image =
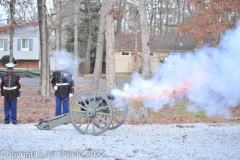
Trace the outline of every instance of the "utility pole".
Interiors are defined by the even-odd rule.
[[[79,9],[78,4],[78,0],[76,0],[75,11],[74,20],[75,24],[74,29],[74,77],[77,78],[78,76],[78,11]]]

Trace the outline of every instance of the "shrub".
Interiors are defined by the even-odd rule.
[[[8,55],[4,55],[1,59],[2,64],[4,67],[6,63],[9,63],[9,60],[10,56]],[[13,63],[15,60],[13,56],[13,58]]]

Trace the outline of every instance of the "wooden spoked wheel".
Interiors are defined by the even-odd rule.
[[[100,92],[93,90],[87,90],[79,93],[74,97],[70,105],[70,110],[69,112],[71,121],[76,130],[78,130],[80,133],[85,134],[98,135],[106,131],[112,123],[113,114],[113,110],[112,109],[111,104],[107,96]]]
[[[113,110],[113,118],[111,123],[108,129],[110,129],[111,130],[116,128],[123,124],[127,117],[128,111],[128,105],[126,100],[122,99],[118,99],[114,97],[113,96],[111,93],[112,90],[114,90],[114,88],[104,88],[99,90],[97,90],[107,96],[109,100]],[[102,115],[103,117],[101,118],[105,118],[104,115]]]

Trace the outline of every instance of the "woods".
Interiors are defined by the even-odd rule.
[[[186,7],[189,11],[189,16],[186,20],[179,24],[178,29],[179,32],[183,34],[188,34],[192,36],[199,42],[204,43],[202,44],[209,43],[213,45],[213,46],[217,46],[219,42],[220,38],[220,35],[226,31],[228,29],[232,29],[236,27],[236,22],[239,20],[240,16],[240,9],[238,6],[240,5],[240,1],[238,0],[226,1],[228,0],[218,0],[202,1],[198,1],[190,0],[186,5]]]
[[[213,46],[217,46],[221,36],[227,29],[234,29],[240,17],[239,0],[234,0],[230,1],[224,0],[211,0],[207,1],[191,0],[143,0],[139,1],[135,0],[74,0],[51,0],[47,1],[43,0],[33,1],[3,0],[0,3],[2,9],[0,22],[0,34],[10,34],[10,42],[9,46],[10,52],[10,62],[13,62],[13,51],[14,47],[12,43],[15,29],[31,25],[38,27],[40,32],[41,48],[40,56],[41,66],[41,91],[43,103],[49,100],[50,54],[63,48],[67,49],[68,52],[72,52],[78,63],[74,72],[75,78],[88,74],[93,74],[92,79],[92,89],[99,89],[99,81],[101,74],[106,74],[106,87],[116,87],[115,56],[115,39],[116,35],[129,35],[134,37],[135,41],[135,52],[130,56],[136,56],[134,71],[139,71],[145,79],[150,78],[150,51],[149,46],[151,42],[151,36],[162,35],[167,35],[172,37],[181,36],[191,36],[197,41],[200,47],[207,43]],[[137,69],[138,59],[141,55],[142,66],[139,70]],[[139,48],[144,54],[138,55]],[[142,44],[138,46],[138,41]]]

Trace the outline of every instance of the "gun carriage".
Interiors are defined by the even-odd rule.
[[[114,89],[108,88],[97,90],[89,90],[83,91],[77,94],[73,99],[70,104],[69,113],[58,116],[42,121],[35,125],[38,129],[43,130],[49,130],[60,125],[65,124],[71,122],[75,129],[81,133],[84,134],[98,135],[104,132],[108,129],[112,130],[118,127],[123,124],[127,116],[128,110],[128,106],[126,100],[119,100],[114,97],[110,92]]]

